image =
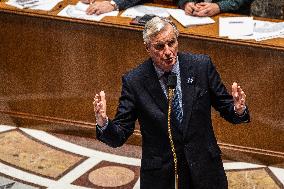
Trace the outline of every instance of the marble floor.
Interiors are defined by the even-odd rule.
[[[139,183],[139,175],[141,152],[141,148],[137,146],[127,145],[117,149],[112,149],[93,139],[57,134],[52,134],[42,131],[24,128],[20,128],[4,125],[0,125],[0,189],[77,189],[100,188],[136,189],[140,188]],[[274,167],[244,162],[237,162],[224,160],[224,165],[228,179],[230,189],[279,189],[284,188],[284,169],[279,167]]]

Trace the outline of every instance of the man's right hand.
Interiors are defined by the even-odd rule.
[[[106,113],[106,102],[105,95],[104,91],[100,91],[100,93],[95,95],[94,101],[93,102],[95,115],[96,117],[96,123],[100,126],[102,127],[103,126],[107,123],[107,118],[108,120]]]

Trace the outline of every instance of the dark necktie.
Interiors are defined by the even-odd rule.
[[[180,104],[180,91],[178,89],[177,84],[174,91],[174,95],[172,103],[172,116],[171,114],[172,118],[173,118],[177,121],[178,125],[181,123],[182,119],[182,110]],[[166,86],[167,86],[168,80],[168,76],[174,73],[168,72],[166,72],[164,73],[165,81]]]

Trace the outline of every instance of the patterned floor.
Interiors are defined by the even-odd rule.
[[[128,150],[123,149],[115,149],[107,153],[100,150],[103,145],[97,142],[94,149],[86,140],[82,145],[75,144],[76,142],[67,139],[67,137],[56,135],[52,135],[43,131],[0,125],[0,189],[33,189],[38,188],[51,189],[79,189],[98,188],[139,189],[139,178],[140,160],[139,155],[128,153],[117,155],[116,151],[128,151],[133,147],[133,152],[137,152],[141,148],[128,146]],[[224,166],[228,177],[230,189],[279,189],[284,188],[284,169],[242,162],[236,162],[224,161]]]

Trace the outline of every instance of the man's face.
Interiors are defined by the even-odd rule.
[[[178,43],[173,27],[169,24],[155,36],[152,37],[149,44],[147,44],[146,48],[150,56],[154,62],[156,66],[163,70],[164,71],[170,71],[175,63],[176,63],[178,48]]]

